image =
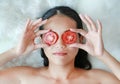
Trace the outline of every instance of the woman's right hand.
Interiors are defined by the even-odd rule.
[[[40,30],[36,32],[34,31],[40,26],[41,26],[47,22],[47,20],[42,21],[41,17],[40,19],[39,19],[35,21],[31,21],[29,18],[26,24],[25,29],[22,36],[21,37],[20,41],[16,47],[15,46],[15,51],[17,52],[15,52],[17,56],[24,55],[25,55],[36,49],[47,46],[47,45],[42,43],[36,44],[34,42],[35,38],[40,37],[38,38],[42,38],[40,36],[40,34],[43,34],[49,31],[50,30]]]

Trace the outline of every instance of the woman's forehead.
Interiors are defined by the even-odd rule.
[[[71,28],[76,28],[76,22],[72,19],[64,15],[58,14],[60,15],[56,15],[54,16],[49,19],[48,20],[46,24],[44,25],[44,29],[50,29],[57,32],[58,30],[58,32],[63,31],[65,31]]]

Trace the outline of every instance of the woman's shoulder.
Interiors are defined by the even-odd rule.
[[[103,75],[105,77],[109,76],[110,78],[110,76],[115,77],[114,74],[105,70],[99,69],[92,69],[88,71],[89,74],[93,76],[97,75],[98,77],[102,77],[103,79]]]
[[[21,75],[25,75],[28,74],[33,73],[39,70],[39,71],[43,68],[37,68],[29,66],[18,66],[16,67],[9,68],[1,70],[0,69],[0,74],[3,75],[19,75],[17,76]]]
[[[81,76],[80,75],[80,79],[82,75],[82,77],[83,77],[87,80],[88,80],[92,81],[90,80],[100,82],[102,84],[107,84],[105,83],[110,84],[120,84],[120,80],[118,79],[117,78],[115,75],[110,72],[104,70],[98,69],[84,70],[79,69],[78,72],[80,74]]]
[[[20,81],[25,80],[28,78],[34,77],[38,75],[39,72],[41,72],[42,68],[38,68],[26,66],[22,66],[18,67],[15,67],[9,68],[2,70],[0,70],[0,82],[4,82],[2,84],[6,81],[8,82],[5,84],[8,84],[10,80],[11,82],[11,79],[13,83],[13,81],[16,82],[20,82],[18,81],[22,80]],[[14,84],[18,84],[20,83],[16,83]]]
[[[120,82],[115,75],[111,72],[106,71],[101,69],[93,69],[89,70],[86,72],[88,76],[94,79],[99,80],[103,82],[109,82],[107,81],[112,82],[110,84],[115,81],[119,81]]]

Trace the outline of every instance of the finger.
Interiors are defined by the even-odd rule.
[[[35,38],[37,38],[37,37],[35,34],[31,36],[31,40],[33,40],[34,42]]]
[[[39,20],[34,21],[33,25],[35,25],[41,22],[42,22],[42,18],[37,19]]]
[[[100,21],[98,19],[97,21],[98,29],[98,33],[100,33],[101,35],[102,31],[102,25]]]
[[[40,30],[36,32],[35,33],[36,36],[38,36],[42,34],[46,33],[50,31],[50,29],[46,29],[48,30]]]
[[[50,47],[46,44],[35,44],[34,47],[34,49],[45,48],[46,47]]]
[[[30,18],[29,20],[28,18],[25,26],[25,31],[27,31],[29,29],[31,22]]]
[[[38,25],[42,22],[42,18],[39,19],[33,22],[32,26],[32,30],[35,30],[36,26]]]
[[[80,13],[80,16],[81,20],[85,23],[88,29],[88,31],[89,31],[93,30],[91,29],[91,25],[87,19],[82,15]]]
[[[74,44],[70,44],[69,47],[73,47],[80,48],[84,50],[86,49],[85,44],[75,43]]]
[[[71,31],[81,34],[83,36],[84,36],[88,33],[84,30],[82,29],[70,29]]]
[[[43,21],[40,21],[33,26],[32,30],[35,30],[40,26],[44,25],[47,21],[47,19]]]
[[[87,22],[88,20],[91,25],[91,29],[94,31],[97,31],[96,26],[96,25],[92,19],[87,15],[85,15],[85,16],[87,20]]]
[[[32,25],[33,25],[32,29],[33,31],[35,26],[36,28],[36,25],[40,24],[42,22],[42,18],[39,19],[35,21],[34,21]]]

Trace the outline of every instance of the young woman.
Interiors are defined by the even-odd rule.
[[[0,55],[0,64],[1,66],[5,63],[14,58],[16,58],[20,56],[26,55],[36,49],[41,48],[41,56],[43,57],[44,61],[44,67],[37,68],[29,67],[16,67],[0,71],[0,84],[49,84],[47,83],[54,84],[120,84],[120,65],[118,61],[114,58],[105,50],[102,39],[102,26],[99,20],[98,19],[96,24],[89,16],[85,15],[80,15],[80,18],[79,16],[74,10],[68,7],[63,6],[59,6],[51,9],[46,12],[43,16],[43,17],[35,21],[28,20],[22,37],[21,36],[21,40],[17,46],[5,52]],[[92,56],[96,57],[102,61],[107,65],[108,65],[113,72],[113,74],[102,70],[96,69],[90,69],[92,68],[90,63],[87,57],[87,52]],[[39,37],[41,41],[39,44],[35,44],[33,40],[37,37]],[[83,30],[82,21],[87,25],[88,31]],[[36,32],[34,31],[39,27],[40,30]],[[82,41],[85,39],[85,42]]]

